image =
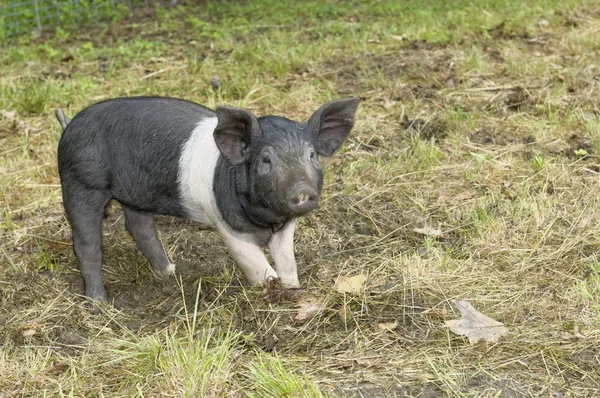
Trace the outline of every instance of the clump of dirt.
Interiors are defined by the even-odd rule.
[[[559,145],[549,149],[549,154],[566,157],[571,160],[584,158],[595,154],[596,150],[592,142],[587,138],[579,134],[575,133],[568,138],[566,143],[562,141]]]
[[[267,280],[264,291],[264,297],[267,302],[280,304],[281,303],[296,301],[304,291],[304,289],[298,288],[288,288],[284,287],[280,278],[271,278]]]
[[[513,111],[517,111],[524,110],[527,106],[531,104],[532,100],[531,95],[525,89],[521,87],[517,87],[504,99],[504,103],[509,110]]]
[[[406,130],[416,132],[422,139],[429,140],[433,138],[438,140],[447,137],[447,126],[445,122],[437,118],[433,118],[432,120],[425,120],[418,118],[410,120],[405,114],[401,125]]]
[[[528,39],[531,37],[528,31],[523,28],[522,30],[518,31],[514,31],[508,28],[504,22],[503,22],[490,29],[488,29],[488,33],[492,38],[496,40],[501,39],[506,39],[510,40],[517,39]]]
[[[592,143],[588,139],[577,134],[574,134],[569,137],[569,141],[573,154],[577,156],[585,155],[585,153],[592,155],[595,153],[595,149]]]
[[[532,144],[536,142],[536,138],[532,135],[531,134],[523,138],[523,143],[526,144]]]
[[[491,145],[489,144],[498,145],[508,145],[513,140],[500,134],[492,129],[487,127],[484,127],[469,135],[471,142],[484,145]]]

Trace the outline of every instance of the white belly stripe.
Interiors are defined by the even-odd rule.
[[[220,153],[214,141],[213,134],[218,122],[216,116],[200,121],[185,144],[179,162],[179,171],[178,180],[181,193],[181,203],[184,207],[189,218],[214,227],[219,223],[219,217],[213,193],[213,180],[215,167]]]

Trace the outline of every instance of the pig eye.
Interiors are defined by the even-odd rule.
[[[310,154],[310,159],[313,160],[316,158],[316,155],[314,151],[311,151]]]
[[[266,164],[270,164],[271,162],[271,161],[270,157],[265,155],[264,157],[263,155],[262,162]]]

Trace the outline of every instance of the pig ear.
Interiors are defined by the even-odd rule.
[[[307,123],[312,133],[315,144],[315,149],[319,155],[326,156],[332,156],[335,151],[339,148],[347,137],[354,124],[354,116],[359,103],[359,98],[351,98],[347,99],[333,101],[326,103],[313,114]]]
[[[249,153],[248,149],[252,138],[254,138],[262,135],[262,131],[256,118],[249,110],[221,106],[216,108],[218,123],[213,135],[217,146],[226,159],[233,165],[237,165],[242,163],[248,159]]]

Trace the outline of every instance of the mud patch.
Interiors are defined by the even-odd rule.
[[[490,128],[484,127],[469,135],[469,138],[471,142],[483,145],[506,145],[512,142],[513,140],[498,133]]]
[[[505,97],[504,102],[505,106],[510,110],[515,112],[520,111],[525,109],[532,104],[532,98],[529,92],[523,88],[517,87]]]
[[[488,33],[492,38],[496,40],[503,39],[511,40],[518,39],[530,39],[531,37],[529,33],[528,33],[526,29],[522,28],[518,30],[514,30],[506,26],[507,25],[503,22],[490,29],[488,29]]]
[[[449,86],[457,83],[451,51],[447,48],[441,48],[435,46],[429,49],[422,49],[418,47],[401,48],[391,53],[376,55],[366,55],[358,57],[333,59],[323,65],[324,69],[329,71],[333,70],[336,76],[338,92],[342,94],[357,94],[375,88],[382,88],[397,79],[410,83],[410,91],[397,92],[394,100],[404,100],[408,92],[420,98],[433,98],[441,87],[438,82],[448,82]]]
[[[434,118],[431,120],[425,120],[417,118],[411,120],[405,114],[402,124],[403,128],[408,131],[416,132],[420,138],[427,140],[434,139],[440,140],[447,136],[447,127],[446,122],[438,118]]]
[[[588,158],[596,154],[596,149],[592,141],[581,134],[572,134],[567,140],[566,142],[559,142],[548,149],[548,152],[553,155],[564,157],[571,160]]]

